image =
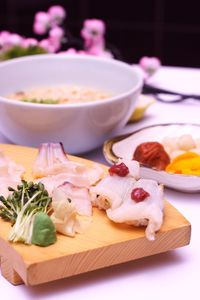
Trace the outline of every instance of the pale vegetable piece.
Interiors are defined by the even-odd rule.
[[[42,144],[40,148],[33,167],[33,178],[41,178],[40,182],[41,180],[45,184],[46,181],[49,186],[48,181],[50,180],[51,184],[56,187],[66,181],[78,186],[87,187],[91,185],[96,183],[102,176],[104,172],[102,168],[98,164],[94,163],[89,167],[81,163],[76,162],[69,160],[65,154],[63,147],[60,143],[45,143],[47,144]],[[55,179],[55,184],[52,183]],[[57,185],[57,181],[60,183]]]
[[[137,102],[135,109],[131,116],[129,120],[129,122],[134,122],[139,120],[143,118],[148,107],[154,103],[155,103],[155,99],[153,97],[144,95],[140,95]]]
[[[76,233],[80,233],[84,231],[91,222],[91,218],[87,218],[85,217],[81,218],[77,213],[76,209],[75,204],[72,200],[68,198],[63,190],[59,188],[58,188],[54,190],[52,200],[53,214],[51,215],[51,219],[55,225],[56,231],[68,236],[74,237]]]
[[[193,138],[190,134],[185,134],[181,136],[180,136],[178,140],[178,146],[180,150],[188,151],[193,148],[195,147],[195,142]]]
[[[155,240],[155,232],[159,230],[162,224],[163,220],[163,188],[160,184],[159,186],[156,181],[145,179],[140,179],[135,183],[133,188],[142,188],[150,194],[144,201],[137,203],[131,198],[131,189],[127,190],[127,197],[123,201],[121,205],[115,209],[111,208],[106,211],[109,218],[113,221],[117,223],[126,223],[132,225],[139,226],[143,226],[147,225],[145,232],[147,239],[151,240]]]
[[[55,243],[57,239],[56,234],[55,226],[50,218],[46,213],[42,212],[39,212],[35,215],[33,223],[32,239],[31,243],[36,245],[44,247],[48,246]]]
[[[173,152],[171,151],[179,149],[178,144],[178,138],[176,137],[171,137],[167,136],[163,138],[162,143],[164,147],[167,147],[165,148],[169,150],[166,152]]]
[[[66,182],[60,186],[59,185],[59,189],[63,191],[65,193],[66,197],[72,200],[72,201],[75,205],[76,210],[79,215],[91,216],[92,214],[92,205],[90,197],[88,188],[80,187],[78,187],[68,182]]]

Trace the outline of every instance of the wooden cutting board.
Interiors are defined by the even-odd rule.
[[[27,285],[35,285],[59,279],[101,268],[121,263],[166,251],[189,244],[190,240],[191,227],[189,223],[182,214],[166,201],[165,204],[165,216],[163,226],[156,236],[156,240],[151,242],[146,239],[143,227],[138,228],[127,225],[115,224],[107,218],[105,212],[94,209],[93,221],[89,228],[82,234],[78,234],[73,238],[58,234],[58,239],[55,244],[45,248],[32,245],[26,245],[18,243],[10,243],[7,239],[11,224],[0,219],[0,247],[1,269],[2,274],[7,280],[16,285],[23,283]],[[25,167],[27,171],[25,175],[25,179],[31,179],[31,168],[37,153],[37,149],[30,148],[12,145],[0,145],[0,149],[9,157]],[[70,157],[77,161],[81,161],[87,164],[91,164],[91,162],[77,157]]]

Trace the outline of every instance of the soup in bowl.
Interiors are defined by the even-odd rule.
[[[143,81],[140,73],[131,66],[125,63],[110,59],[87,56],[77,56],[48,54],[44,55],[31,56],[12,60],[0,63],[0,129],[4,135],[14,143],[30,146],[37,146],[41,143],[46,141],[53,142],[58,142],[62,141],[67,151],[74,154],[89,151],[99,146],[118,129],[124,126],[132,113],[141,90]]]

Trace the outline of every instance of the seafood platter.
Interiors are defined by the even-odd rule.
[[[141,174],[142,168],[136,158],[133,160],[128,157],[117,159],[113,165],[109,167],[77,157],[66,154],[61,143],[43,143],[39,149],[12,145],[0,145],[0,186],[1,190],[0,203],[0,247],[1,269],[2,275],[10,282],[16,285],[23,283],[27,285],[35,285],[75,275],[156,254],[187,245],[190,241],[191,226],[187,219],[175,208],[165,200],[163,184],[158,183],[153,179],[145,178]],[[166,163],[168,157],[164,155],[161,166]],[[139,156],[143,150],[139,149]]]

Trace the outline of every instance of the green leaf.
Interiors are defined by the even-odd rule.
[[[10,49],[4,52],[0,55],[0,60],[6,60],[19,57],[31,55],[44,54],[48,52],[44,50],[44,49],[38,46],[32,46],[28,48],[24,48],[19,46],[15,46]]]
[[[58,104],[59,102],[58,100],[52,99],[23,99],[20,101],[31,103],[46,104]]]

